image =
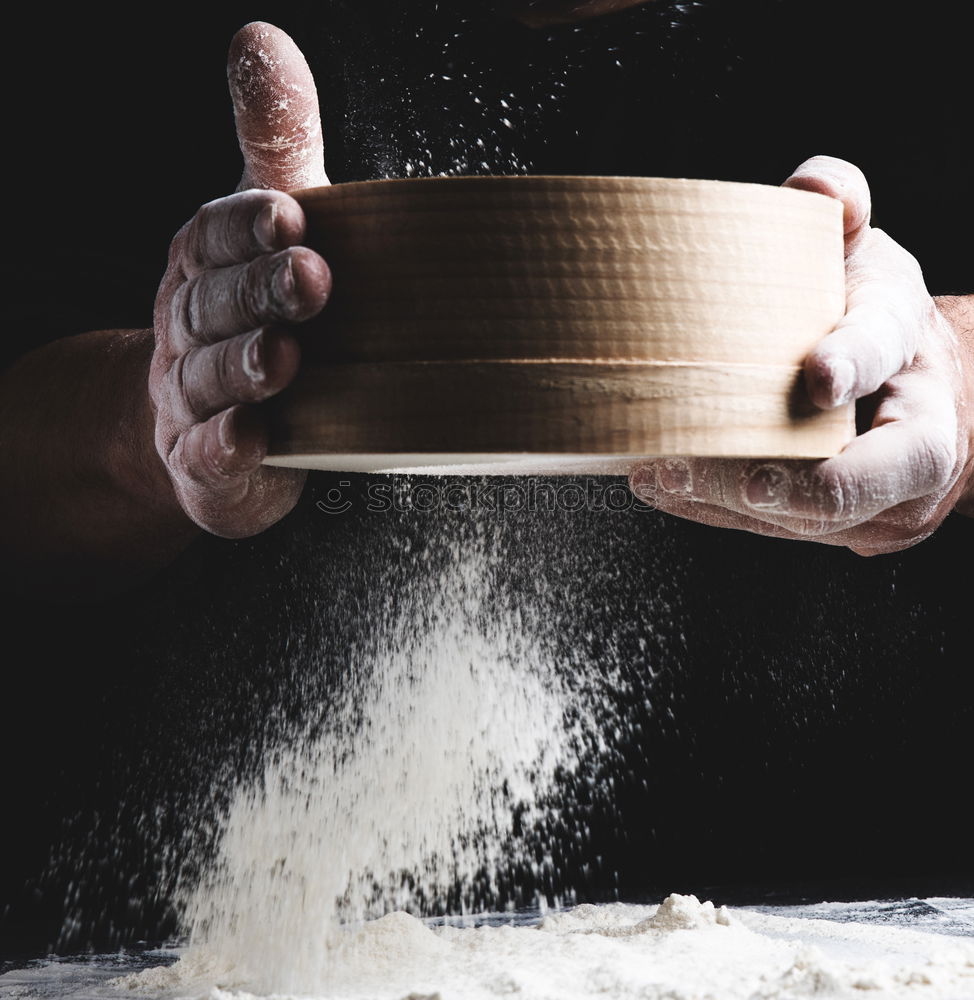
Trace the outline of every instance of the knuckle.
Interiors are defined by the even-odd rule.
[[[880,274],[890,280],[895,281],[902,291],[914,294],[920,290],[926,295],[925,279],[922,268],[917,258],[882,229],[872,228],[872,234],[875,265]]]
[[[170,329],[176,336],[177,343],[191,339],[196,333],[196,324],[197,306],[195,301],[199,278],[193,278],[180,284],[173,293],[169,301],[169,317]]]
[[[150,400],[153,407],[156,412],[168,405],[168,387],[167,383],[168,371],[163,363],[160,352],[156,351],[151,359],[149,377],[147,381],[147,387]]]
[[[178,476],[185,481],[201,485],[211,486],[233,480],[233,473],[227,468],[226,455],[212,440],[211,428],[206,424],[196,424],[179,438],[171,456],[171,463]]]
[[[172,469],[172,455],[178,441],[178,433],[174,427],[173,422],[165,411],[161,409],[157,412],[153,438],[156,451],[169,473]]]
[[[265,189],[250,189],[237,195],[232,223],[234,241],[241,251],[241,256],[252,257],[255,253],[270,253],[297,242],[295,238],[304,234],[304,215],[297,202],[290,196],[283,192]]]
[[[846,523],[812,518],[804,518],[790,525],[792,531],[804,538],[813,539],[821,539],[846,528]]]
[[[274,269],[268,265],[268,258],[261,258],[241,272],[234,286],[234,308],[244,324],[250,327],[256,327],[273,318],[272,305],[275,296],[274,289]]]
[[[230,254],[241,260],[250,254],[258,241],[254,228],[255,221],[260,212],[270,200],[267,196],[269,192],[249,190],[235,195],[230,210],[226,213],[223,237],[224,242]]]
[[[201,205],[197,211],[194,221],[194,227],[198,233],[206,232],[213,224],[214,216],[218,215],[218,209],[221,203],[222,199],[215,199]]]
[[[872,381],[877,387],[885,379],[911,365],[916,358],[918,325],[915,308],[906,301],[898,291],[891,289],[887,278],[871,292],[868,300],[860,303],[848,314],[846,329],[856,337],[855,345],[857,352],[872,374]]]
[[[183,252],[184,265],[187,271],[196,271],[205,266],[206,252],[215,213],[214,202],[208,202],[199,207],[190,224],[188,230]]]
[[[199,478],[199,456],[198,425],[182,432],[175,440],[169,455],[169,468],[172,476],[177,485],[184,488],[189,485],[197,482]]]
[[[237,379],[236,344],[233,340],[206,347],[193,348],[178,358],[171,370],[173,405],[176,416],[186,424],[210,417],[215,410],[232,404],[240,394],[237,388]]]
[[[185,249],[189,240],[193,225],[192,219],[181,227],[174,236],[169,247],[167,267],[169,271],[177,270],[182,272],[182,262],[185,255]]]
[[[228,341],[221,344],[210,361],[209,370],[210,380],[226,397],[232,393],[236,379],[236,369],[233,358],[234,349],[236,345],[234,341]]]
[[[166,376],[168,402],[171,415],[176,422],[185,426],[193,422],[194,411],[193,402],[191,398],[191,380],[189,372],[190,364],[190,355],[188,351],[176,357]]]
[[[258,327],[277,320],[293,322],[304,317],[304,253],[311,253],[304,248],[294,247],[260,258],[248,267],[240,284],[238,305],[250,328]]]
[[[958,456],[956,441],[942,429],[938,428],[925,436],[918,458],[922,481],[932,489],[939,490],[948,486],[953,480],[956,470]]]
[[[205,449],[201,450],[198,469],[202,477],[212,483],[224,486],[231,484],[241,478],[239,471],[231,467],[230,457],[217,449]]]
[[[167,464],[172,478],[178,486],[193,481],[193,463],[189,453],[191,446],[191,431],[182,433],[173,442],[168,457]]]
[[[168,299],[161,304],[167,316],[167,324],[171,333],[178,337],[185,329],[188,318],[187,309],[187,288],[184,281],[174,289]]]
[[[212,354],[207,359],[207,366],[203,373],[206,380],[209,397],[218,401],[221,408],[252,401],[248,396],[248,380],[243,373],[243,363],[242,350],[246,350],[246,336],[241,336],[221,343],[218,347],[212,349]]]
[[[915,256],[900,244],[884,233],[891,247],[892,252],[896,253],[898,260],[899,266],[903,274],[917,284],[924,285],[925,281],[921,265]]]
[[[192,220],[184,256],[188,270],[196,272],[212,266],[227,266],[235,261],[247,259],[251,252],[251,245],[254,241],[253,228],[253,218],[267,200],[259,197],[262,192],[244,192],[212,200],[200,206]]]
[[[185,279],[182,270],[170,263],[157,290],[153,305],[153,324],[157,345],[169,336],[172,326],[172,299]]]
[[[859,485],[854,476],[840,467],[829,466],[815,470],[809,481],[809,492],[816,507],[824,515],[830,515],[834,518],[851,518],[855,517],[859,504],[861,492]]]
[[[907,276],[913,283],[916,290],[922,290],[925,294],[926,290],[925,278],[921,265],[915,256],[904,248],[899,247],[902,254],[902,265]]]

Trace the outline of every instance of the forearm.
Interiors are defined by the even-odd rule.
[[[137,331],[99,331],[57,341],[25,356],[0,376],[0,465],[4,469],[5,485],[0,497],[0,528],[8,586],[52,598],[70,600],[96,598],[139,582],[173,559],[199,532],[180,508],[153,442],[153,419],[147,389],[147,375],[153,347],[152,330]]]
[[[959,513],[974,517],[974,295],[960,296],[943,296],[935,298],[937,309],[950,325],[958,340],[966,389],[959,417],[965,422],[968,445],[968,458],[963,475],[964,485],[954,509]]]

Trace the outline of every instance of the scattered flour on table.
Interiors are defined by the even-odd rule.
[[[974,995],[974,941],[890,927],[784,917],[713,906],[694,897],[673,894],[658,907],[623,904],[584,905],[546,915],[535,926],[431,926],[403,912],[392,913],[349,932],[337,949],[327,982],[314,991],[297,995],[332,1000],[491,1000],[505,996],[535,1000],[777,1000],[867,998],[890,1000],[970,1000]],[[144,994],[209,998],[213,1000],[251,1000],[257,996],[245,975],[198,950],[189,961],[118,980],[118,987]]]

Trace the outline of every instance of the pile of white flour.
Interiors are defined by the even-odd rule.
[[[626,682],[620,667],[559,662],[543,639],[557,623],[530,617],[515,593],[496,599],[508,566],[480,534],[430,566],[433,586],[397,596],[375,620],[376,640],[367,652],[350,654],[345,685],[269,757],[258,780],[242,783],[229,800],[215,855],[202,879],[187,887],[184,907],[191,940],[175,964],[119,978],[115,994],[243,1000],[258,996],[359,1000],[483,1000],[516,996],[531,1000],[775,1000],[856,997],[974,999],[974,939],[907,929],[727,910],[691,896],[670,895],[659,907],[612,904],[565,907],[545,887],[566,884],[555,843],[569,831],[584,845],[585,817],[563,792],[566,777],[596,785],[590,762],[611,751],[610,733],[623,723],[606,709]],[[539,887],[531,923],[509,911],[490,919],[430,919],[430,915],[485,913],[506,898],[499,886],[525,877]]]
[[[186,903],[191,942],[175,964],[123,977],[115,982],[117,994],[240,1000],[269,996],[349,1000],[488,1000],[514,996],[532,1000],[776,1000],[863,997],[962,1000],[974,998],[974,938],[888,927],[717,908],[692,896],[671,895],[658,907],[616,903],[552,909],[539,894],[533,922],[509,913],[466,920],[423,919],[411,914],[482,912],[497,900],[497,882],[511,864],[531,867],[542,883],[552,857],[560,775],[582,771],[585,757],[600,754],[607,690],[624,682],[610,671],[578,677],[553,660],[539,637],[550,624],[524,619],[514,603],[485,600],[497,571],[488,546],[469,545],[461,557],[441,564],[434,594],[391,606],[374,653],[350,664],[348,687],[267,763],[261,780],[238,788],[225,818],[217,857]]]
[[[974,939],[920,932],[901,928],[788,917],[715,907],[692,896],[670,895],[659,908],[623,904],[587,905],[547,915],[533,926],[430,926],[402,912],[392,913],[347,934],[336,950],[331,971],[317,989],[300,995],[327,1000],[493,1000],[507,996],[535,1000],[797,1000],[801,998],[880,1000],[970,1000],[974,995]],[[256,995],[247,971],[227,965],[221,956],[198,951],[178,964],[118,980],[117,987],[140,995],[205,997],[211,1000],[249,1000]]]

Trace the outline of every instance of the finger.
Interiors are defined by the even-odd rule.
[[[718,506],[686,499],[680,500],[671,498],[655,507],[661,512],[699,523],[714,527],[742,530],[771,537],[795,540],[808,540],[807,536],[802,536],[784,527],[768,523]]]
[[[277,393],[292,381],[297,372],[300,359],[300,347],[295,337],[283,330],[263,328],[212,345],[194,348],[179,357],[166,376],[169,381],[172,411],[178,427],[188,427],[234,405],[259,402]]]
[[[225,267],[253,260],[262,255],[282,250],[301,243],[305,232],[305,216],[299,204],[288,195],[278,191],[248,190],[209,202],[200,208],[179,240],[180,262],[184,276],[192,277],[204,270]]]
[[[889,409],[877,412],[878,426],[853,440],[838,456],[819,462],[779,460],[752,461],[691,459],[663,461],[634,471],[631,482],[638,495],[649,495],[655,483],[657,507],[668,510],[673,504],[704,503],[809,535],[858,525],[897,505],[948,490],[956,473],[956,422],[943,403],[921,416],[912,413],[909,419],[889,419]]]
[[[784,537],[813,537],[836,531],[837,524],[817,517],[810,517],[785,510],[769,510],[761,503],[755,503],[752,510],[741,496],[743,486],[751,474],[762,470],[774,473],[773,486],[780,486],[787,474],[786,464],[799,468],[813,463],[791,462],[762,463],[751,460],[721,459],[663,459],[634,470],[630,477],[630,485],[637,497],[662,511],[694,519],[692,512],[696,508],[727,512],[735,524],[739,517],[785,531]],[[720,518],[714,515],[705,522],[717,524]]]
[[[246,537],[277,521],[292,508],[299,494],[303,476],[289,476],[294,470],[263,469],[261,463],[267,452],[267,432],[260,414],[251,407],[238,406],[219,413],[205,422],[194,425],[179,436],[168,459],[170,475],[183,508],[196,523],[212,533],[228,537]]]
[[[301,322],[315,315],[323,308],[331,288],[331,273],[321,257],[305,247],[294,247],[276,254],[261,257],[248,264],[203,272],[178,287],[172,297],[169,312],[169,329],[171,348],[178,354],[194,346],[211,343],[268,325]]]
[[[783,514],[851,525],[865,521],[896,505],[943,490],[951,478],[956,460],[956,439],[953,420],[946,424],[935,413],[921,418],[883,423],[851,441],[838,456],[810,466],[799,463],[783,467],[769,462],[750,472],[742,486],[742,495],[752,515]]]
[[[874,415],[872,429],[850,442],[837,456],[822,463],[816,471],[811,490],[798,490],[788,503],[800,512],[809,510],[810,503],[820,510],[824,505],[816,494],[824,489],[828,495],[826,518],[852,517],[859,521],[918,500],[935,507],[957,482],[961,469],[958,452],[958,421],[953,390],[936,371],[917,367],[890,378]],[[914,504],[912,518],[924,504]]]
[[[629,484],[635,495],[654,509],[686,519],[716,527],[739,529],[774,537],[806,541],[812,534],[803,530],[804,524],[794,520],[790,523],[774,523],[731,509],[724,505],[705,502],[695,498],[690,492],[693,482],[688,459],[663,459],[634,469],[629,476]],[[742,467],[745,463],[736,461],[722,463],[728,467]]]
[[[237,406],[217,414],[204,423],[196,424],[180,435],[168,457],[167,466],[181,505],[193,521],[211,533],[230,538],[249,537],[276,523],[293,508],[299,497],[306,475],[304,470],[266,468],[260,464],[267,452],[267,431],[261,416],[253,407]]]
[[[701,524],[726,529],[740,530],[764,536],[794,541],[809,541],[848,548],[859,555],[868,556],[891,553],[908,548],[927,538],[935,529],[936,525],[928,525],[924,530],[914,533],[905,532],[899,527],[872,523],[815,535],[794,530],[711,505],[689,501],[677,501],[659,508],[662,512]]]
[[[784,181],[782,186],[820,193],[840,200],[843,204],[844,233],[847,254],[853,250],[863,234],[868,231],[871,212],[871,197],[867,181],[861,170],[849,162],[831,156],[817,155],[805,161]]]
[[[817,345],[804,361],[806,386],[813,401],[823,409],[842,405],[877,391],[887,380],[911,364],[915,359],[922,333],[929,321],[929,314],[934,308],[918,265],[913,257],[880,230],[873,229],[847,261],[847,311],[834,330]]]
[[[233,102],[238,136],[244,160],[244,170],[241,188],[272,188],[284,191],[329,184],[324,168],[324,154],[317,93],[313,77],[303,55],[290,37],[278,28],[264,22],[254,22],[240,29],[232,40],[228,56],[228,83]]]
[[[195,424],[179,435],[167,460],[178,486],[185,491],[196,492],[202,486],[208,494],[225,500],[239,499],[246,490],[243,480],[259,468],[267,449],[266,432],[259,417],[250,409],[240,406],[225,410],[206,421]]]

